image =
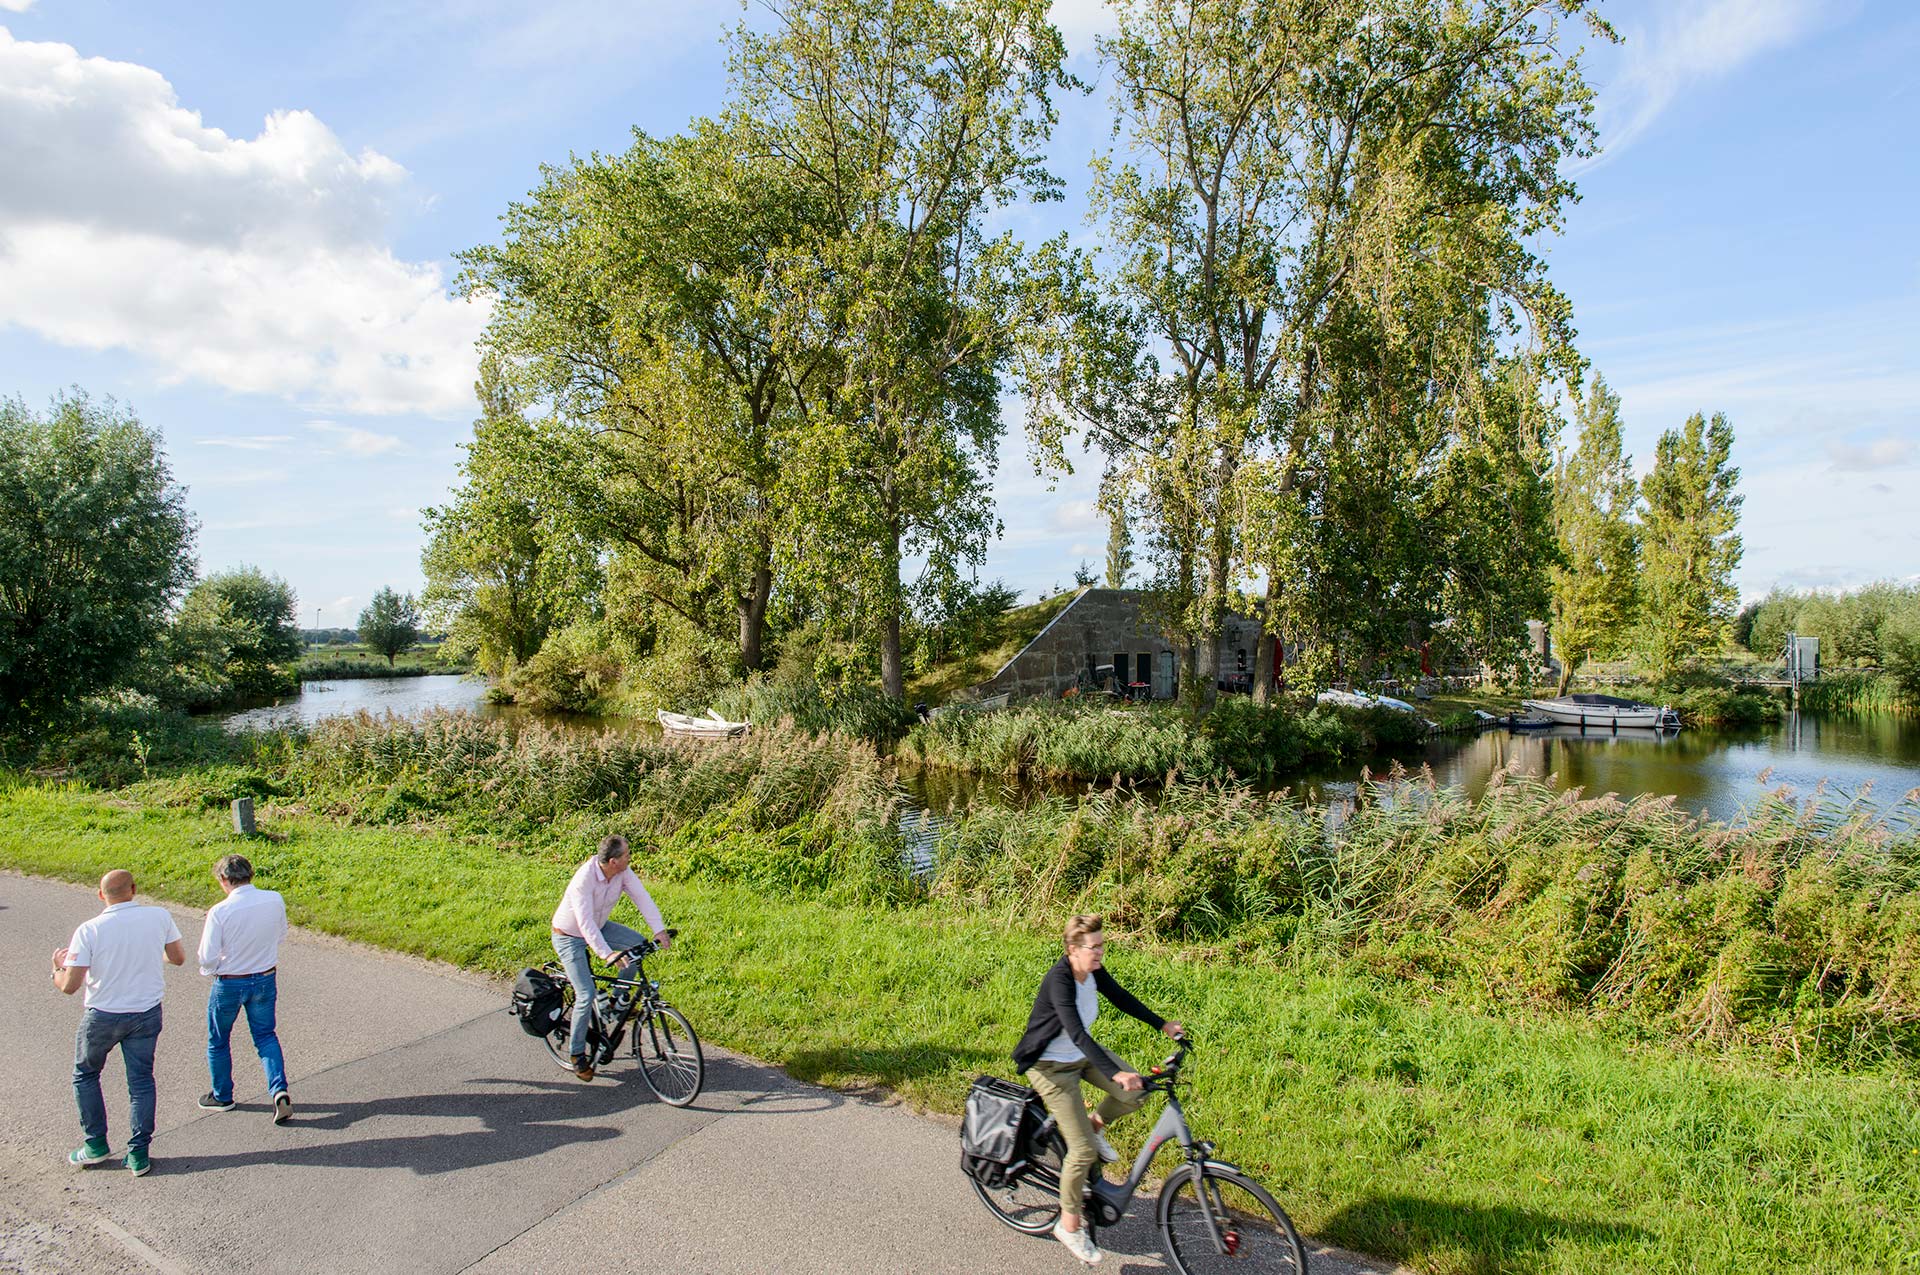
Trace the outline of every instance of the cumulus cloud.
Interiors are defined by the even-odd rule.
[[[1839,440],[1827,441],[1826,450],[1834,470],[1848,472],[1874,472],[1905,465],[1913,459],[1914,447],[1912,440],[1893,437],[1885,437],[1858,444]]]
[[[0,0],[0,10],[15,12],[24,12],[32,6],[35,0]]]
[[[0,154],[7,158],[8,180],[0,185],[0,325],[15,324],[61,344],[91,349],[125,348],[152,360],[169,383],[195,378],[241,392],[269,394],[357,413],[456,413],[468,407],[483,307],[448,298],[439,265],[400,260],[383,241],[386,226],[407,195],[405,170],[370,149],[353,155],[323,122],[306,111],[277,112],[253,139],[230,137],[181,104],[166,78],[146,66],[82,56],[67,44],[22,42],[0,28]]]
[[[1597,110],[1601,153],[1576,167],[1588,169],[1629,148],[1685,90],[1726,74],[1758,56],[1791,43],[1813,27],[1823,14],[1822,0],[1685,0],[1657,9],[1659,21],[1649,30],[1623,29],[1622,71],[1618,78],[1601,92]]]

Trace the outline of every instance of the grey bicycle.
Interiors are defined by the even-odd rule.
[[[643,939],[639,945],[615,955],[628,957],[627,969],[616,975],[594,973],[595,984],[600,987],[589,1028],[587,1054],[597,1068],[610,1065],[631,1029],[631,1055],[638,1060],[643,1081],[662,1102],[681,1108],[691,1103],[699,1094],[704,1078],[704,1059],[696,1033],[682,1012],[662,1000],[659,981],[647,977],[643,960],[660,949],[651,939]],[[541,968],[562,986],[564,1013],[557,1018],[555,1028],[542,1038],[560,1066],[572,1068],[569,1045],[575,993],[562,965],[555,960]]]
[[[1213,1271],[1306,1272],[1306,1254],[1291,1221],[1267,1190],[1238,1167],[1214,1157],[1214,1144],[1192,1136],[1177,1092],[1190,1044],[1182,1037],[1174,1053],[1144,1078],[1146,1089],[1165,1097],[1163,1111],[1125,1181],[1114,1184],[1098,1172],[1090,1179],[1081,1214],[1091,1240],[1097,1227],[1115,1225],[1125,1216],[1156,1155],[1169,1144],[1179,1145],[1185,1159],[1168,1177],[1158,1196],[1157,1223],[1173,1266],[1184,1275],[1203,1275]],[[1000,1186],[990,1187],[974,1179],[973,1188],[987,1208],[1006,1225],[1026,1235],[1048,1236],[1060,1217],[1060,1173],[1066,1142],[1050,1116],[1030,1134],[1024,1166]]]

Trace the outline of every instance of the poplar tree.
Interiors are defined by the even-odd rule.
[[[1654,467],[1641,486],[1647,507],[1642,520],[1641,652],[1657,676],[1671,673],[1688,659],[1720,649],[1739,599],[1733,576],[1743,552],[1737,529],[1742,497],[1736,492],[1740,471],[1730,464],[1734,433],[1725,415],[1717,412],[1710,421],[1695,412],[1680,430],[1664,432],[1658,443]]]
[[[1638,581],[1638,528],[1633,520],[1639,492],[1629,457],[1623,453],[1618,397],[1597,377],[1578,414],[1579,439],[1571,453],[1563,454],[1555,470],[1553,506],[1555,539],[1560,560],[1552,569],[1552,639],[1562,664],[1558,692],[1565,695],[1577,665],[1594,655],[1617,655],[1631,641],[1637,617]]]

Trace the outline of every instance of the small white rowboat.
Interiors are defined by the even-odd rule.
[[[733,738],[746,734],[750,729],[750,721],[730,722],[711,709],[704,718],[658,710],[656,716],[660,725],[666,734],[710,739]]]
[[[1544,700],[1522,700],[1525,707],[1561,725],[1603,730],[1626,729],[1678,730],[1680,725],[1678,714],[1669,707],[1649,705],[1606,695],[1579,694]]]

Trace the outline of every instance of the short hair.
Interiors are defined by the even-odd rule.
[[[600,842],[597,854],[598,860],[602,863],[609,863],[627,853],[629,846],[627,839],[619,834],[610,834]]]
[[[1065,929],[1065,946],[1070,949],[1081,944],[1089,936],[1103,932],[1103,917],[1098,914],[1078,914],[1071,917]]]
[[[254,873],[253,867],[247,858],[239,854],[228,854],[219,859],[215,865],[215,872],[218,878],[235,885],[251,883]]]

